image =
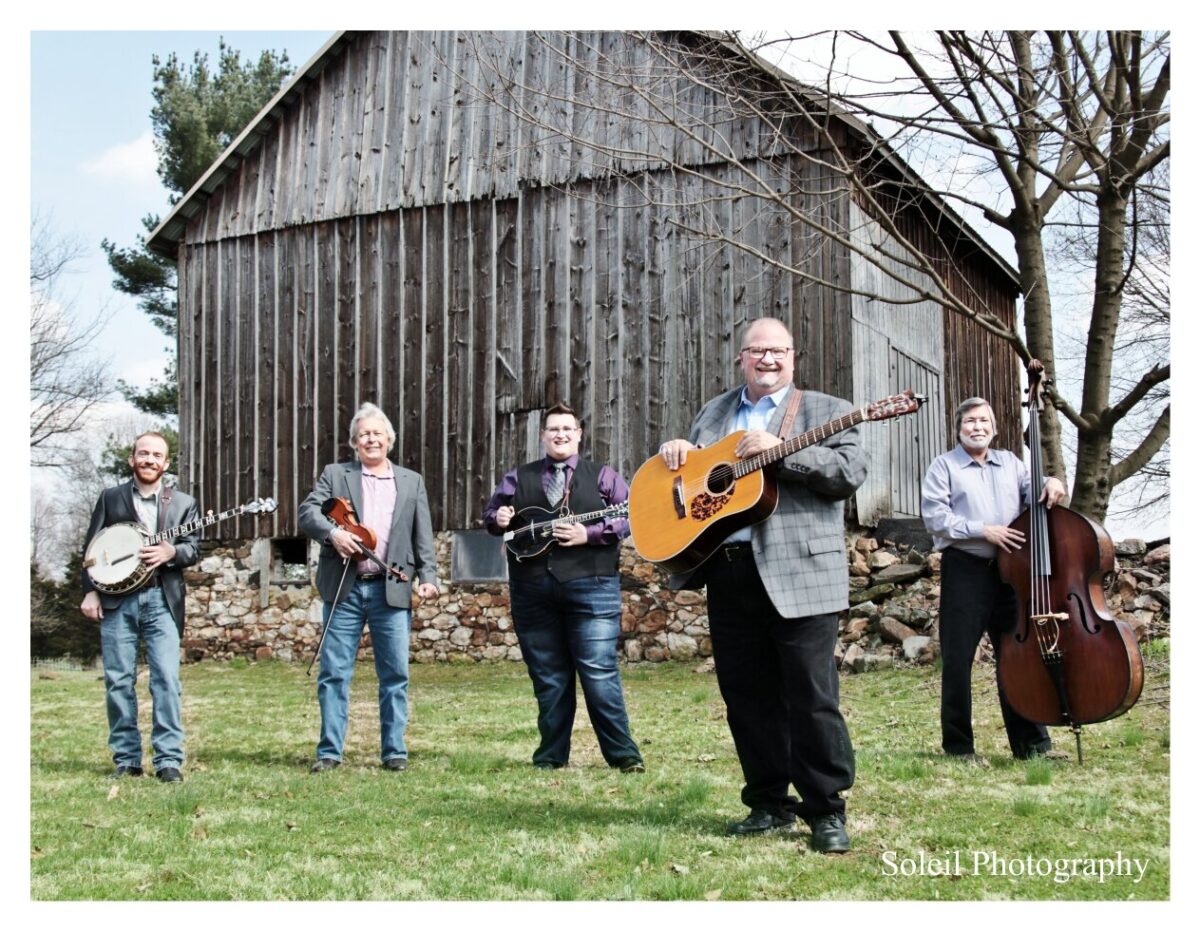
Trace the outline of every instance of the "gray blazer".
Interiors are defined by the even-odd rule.
[[[389,605],[406,609],[411,608],[413,578],[438,585],[432,525],[426,489],[420,474],[392,463],[397,495],[388,541],[387,564],[407,574],[411,581],[405,583],[389,573],[386,578],[386,596]],[[358,461],[327,465],[313,490],[300,505],[298,515],[300,528],[312,539],[322,543],[316,579],[317,589],[325,603],[332,604],[354,581],[354,566],[345,573],[345,582],[339,594],[339,581],[343,579],[344,560],[327,540],[335,525],[321,511],[322,503],[333,497],[349,498],[357,515],[361,516],[363,507],[361,465]]]
[[[182,569],[195,563],[199,552],[199,530],[171,540],[176,550],[174,558],[158,568],[156,575],[160,580],[167,605],[181,635],[183,630],[185,588]],[[134,503],[132,479],[107,489],[99,495],[84,543],[84,554],[97,533],[103,528],[119,523],[142,523]],[[165,509],[160,506],[158,530],[162,531],[197,520],[199,516],[196,499],[176,489],[171,489],[170,499]],[[124,598],[137,592],[126,595],[112,595],[100,593],[101,603],[105,610],[115,610]],[[87,571],[82,570],[82,588],[85,593],[95,590]]]
[[[776,468],[780,500],[774,515],[752,527],[752,549],[760,576],[776,610],[785,618],[837,612],[848,607],[848,566],[845,548],[843,503],[867,477],[867,455],[858,442],[857,426],[798,452],[767,468]],[[694,419],[689,439],[694,445],[709,446],[733,432],[741,390],[740,386],[709,401]],[[806,390],[788,437],[795,436],[854,410],[848,402],[819,392]],[[704,584],[705,564],[690,573],[670,576],[671,588],[698,588]],[[773,416],[768,429],[778,434],[785,412],[789,391]]]

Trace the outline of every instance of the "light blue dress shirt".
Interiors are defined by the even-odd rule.
[[[936,552],[952,546],[982,558],[996,558],[997,547],[983,539],[983,526],[988,525],[1008,525],[1025,509],[1030,493],[1030,474],[1026,463],[1009,451],[988,449],[985,464],[977,463],[960,444],[952,450],[936,458],[927,470],[922,485],[921,513],[926,528],[932,535]]]
[[[760,398],[758,402],[751,404],[745,387],[743,387],[735,420],[735,430],[768,430],[768,426],[778,407],[783,401],[792,385],[786,385],[773,393]],[[747,527],[733,533],[726,539],[724,543],[750,543],[752,538],[752,527]]]

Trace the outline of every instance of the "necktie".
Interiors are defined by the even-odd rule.
[[[554,464],[554,470],[551,474],[547,488],[547,497],[549,502],[552,507],[556,507],[563,497],[565,486],[565,473],[566,463],[560,462]]]

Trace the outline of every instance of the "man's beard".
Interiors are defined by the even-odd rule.
[[[158,481],[166,470],[161,466],[151,463],[138,466],[133,469],[135,478],[144,484],[151,485]],[[148,478],[143,475],[144,470],[152,470],[154,474]]]

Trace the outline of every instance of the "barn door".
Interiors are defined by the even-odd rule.
[[[889,395],[910,388],[928,399],[919,412],[898,418],[892,436],[891,474],[892,514],[896,517],[920,517],[920,483],[931,461],[945,449],[943,403],[940,373],[892,346],[889,355]]]

